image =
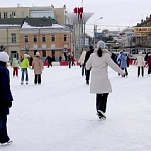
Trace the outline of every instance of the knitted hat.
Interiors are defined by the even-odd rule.
[[[97,46],[98,50],[100,47],[101,49],[105,49],[106,47],[106,45],[104,41],[100,40],[101,41],[98,41]]]
[[[37,51],[35,56],[40,56],[40,53],[38,52]]]
[[[91,46],[90,44],[89,49],[92,50],[93,48],[92,44]]]
[[[26,54],[24,54],[24,58],[27,58],[29,56]]]
[[[2,52],[0,52],[0,61],[4,62],[8,62],[9,60],[9,55],[4,51]]]

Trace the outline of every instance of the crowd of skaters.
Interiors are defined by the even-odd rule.
[[[102,119],[106,118],[105,114],[106,112],[108,96],[112,91],[112,87],[109,79],[107,70],[109,66],[120,75],[124,77],[128,75],[127,67],[129,66],[128,61],[128,56],[125,55],[123,50],[121,50],[119,55],[115,56],[112,52],[112,54],[106,49],[106,45],[103,41],[99,41],[97,45],[96,51],[92,46],[89,47],[89,51],[83,51],[79,59],[80,66],[82,67],[82,76],[86,76],[86,84],[89,85],[90,72],[91,72],[90,93],[96,94],[96,111],[99,118]],[[1,98],[0,99],[0,145],[4,145],[11,144],[12,142],[9,137],[7,133],[7,116],[9,113],[9,109],[12,105],[13,97],[10,88],[10,82],[9,71],[7,68],[7,63],[9,60],[9,55],[4,51],[0,53],[0,90],[1,88],[0,94]],[[21,84],[24,84],[24,80],[27,85],[29,80],[28,73],[28,68],[34,70],[34,84],[41,84],[41,75],[44,68],[42,60],[39,52],[36,52],[35,56],[31,59],[26,53],[21,59],[19,63],[16,59],[17,58],[13,58],[12,64],[13,72],[13,76],[18,76],[18,69],[21,69],[22,74],[21,79]],[[139,78],[140,75],[144,76],[144,67],[148,66],[148,74],[151,74],[151,54],[147,53],[145,57],[140,51],[137,57],[136,64],[138,66],[138,70],[137,74]],[[75,65],[74,62],[74,56],[69,54],[67,59],[69,64],[69,68],[71,68],[71,65]],[[48,56],[45,61],[49,61],[48,68],[52,65],[52,60],[50,61]]]

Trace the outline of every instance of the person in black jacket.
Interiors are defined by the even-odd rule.
[[[52,68],[52,57],[51,56],[47,56],[46,60],[44,61],[48,61],[48,69],[50,65]]]
[[[84,65],[85,67],[85,65],[88,60],[90,56],[93,52],[94,51],[93,46],[90,46],[89,49],[89,51],[87,51],[85,56]],[[89,81],[90,73],[91,68],[90,70],[86,70],[86,84],[89,85]]]
[[[7,62],[9,61],[9,57],[7,53],[5,52],[0,52],[0,144],[3,145],[3,144],[6,145],[11,143],[10,139],[7,133],[7,116],[9,113],[9,109],[12,105],[13,98],[10,88],[10,83],[9,70],[7,68]]]

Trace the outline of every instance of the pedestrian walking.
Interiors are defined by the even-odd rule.
[[[13,72],[13,77],[17,76],[18,78],[18,74],[19,64],[16,58],[13,58],[12,64]]]
[[[87,70],[91,69],[91,76],[90,89],[90,93],[92,93],[96,94],[96,107],[97,115],[98,115],[100,119],[105,118],[106,118],[105,113],[106,113],[107,101],[108,96],[112,91],[112,89],[110,81],[108,77],[108,66],[109,66],[115,71],[123,76],[124,76],[124,72],[111,58],[110,53],[106,48],[105,50],[106,46],[105,43],[103,41],[99,41],[97,44],[97,51],[96,53],[92,53],[90,57],[86,63],[86,68]]]
[[[40,53],[38,52],[36,52],[36,54],[34,58],[33,57],[32,68],[34,71],[35,76],[34,77],[34,84],[38,84],[36,83],[41,84],[41,76],[43,68],[43,63],[40,57]]]
[[[0,52],[0,145],[7,145],[12,143],[12,142],[9,137],[7,131],[7,117],[9,114],[9,108],[13,107],[12,106],[13,97],[10,89],[10,83],[9,70],[7,68],[7,62],[9,61],[9,57],[7,53],[3,51],[4,52]]]
[[[28,71],[27,68],[31,68],[30,69],[32,68],[30,67],[28,57],[27,59],[28,55],[26,54],[24,54],[24,58],[22,60],[20,64],[22,75],[21,80],[21,84],[24,84],[24,76],[25,78],[26,84],[28,84],[29,79],[28,75]]]
[[[86,63],[88,60],[90,56],[93,52],[94,51],[93,46],[90,46],[89,49],[90,50],[86,52],[84,63],[84,67],[86,64]],[[86,84],[89,85],[89,80],[91,68],[90,69],[86,69]]]
[[[138,56],[137,57],[136,64],[138,68],[137,76],[139,77],[140,75],[140,69],[141,71],[142,78],[144,75],[144,68],[145,64],[144,57],[142,53],[143,52],[139,52]]]

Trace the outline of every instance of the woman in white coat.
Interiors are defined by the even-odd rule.
[[[86,73],[84,63],[86,52],[85,50],[84,50],[81,55],[78,62],[79,62],[82,68],[82,76],[84,76],[85,71]]]
[[[104,114],[106,111],[106,106],[107,102],[108,94],[112,92],[112,89],[111,84],[108,77],[108,66],[109,66],[115,71],[123,76],[125,76],[124,72],[116,63],[115,64],[111,58],[110,53],[107,49],[105,49],[106,46],[104,42],[103,41],[99,41],[97,44],[97,49],[96,53],[92,53],[86,64],[86,68],[88,71],[91,67],[91,76],[90,89],[90,93],[92,93],[96,94],[96,107],[97,113],[100,119],[102,118],[106,118],[105,114]]]
[[[138,78],[140,75],[140,69],[141,71],[142,78],[144,75],[144,67],[145,63],[143,54],[141,53],[143,52],[139,52],[139,53],[137,57],[136,63],[138,67]]]

